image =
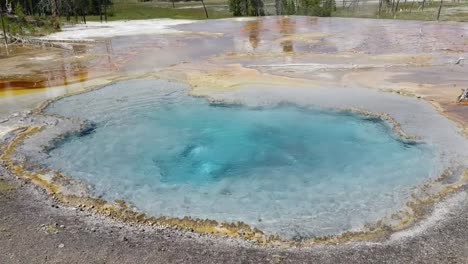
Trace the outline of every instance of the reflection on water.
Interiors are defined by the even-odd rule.
[[[41,50],[13,48],[9,51],[9,56],[5,56],[5,64],[12,63],[11,67],[20,68],[24,68],[24,74],[16,74],[15,72],[0,79],[0,96],[16,95],[39,91],[44,88],[67,85],[88,80],[93,77],[98,75],[99,72],[113,69],[113,59],[112,40],[108,40],[98,45],[74,45],[69,49],[60,50],[51,48],[46,48]],[[100,54],[98,57],[94,54]]]
[[[280,19],[278,20],[279,28],[280,33],[284,35],[285,36],[289,36],[295,32],[295,21],[290,21],[292,20],[288,17],[284,17],[286,18]],[[285,52],[294,52],[293,43],[291,40],[285,40],[280,43],[283,48],[284,53]]]
[[[254,50],[258,47],[259,41],[259,30],[261,27],[262,20],[255,20],[253,21],[249,21],[245,24],[244,28],[248,35],[249,41],[250,42],[252,47]]]
[[[260,19],[249,21],[245,23],[241,30],[244,34],[248,36],[248,40],[253,50],[254,51],[258,51],[259,45],[262,45],[261,49],[264,51],[270,51],[276,49],[275,45],[279,46],[283,52],[294,52],[294,42],[291,40],[280,40],[285,38],[290,37],[296,32],[296,20],[289,17],[280,17],[273,23]],[[274,42],[275,39],[280,39],[279,43]]]
[[[11,46],[9,56],[0,50],[0,95],[12,95],[41,90],[41,88],[72,84],[115,73],[124,76],[135,74],[155,73],[159,70],[189,62],[194,64],[208,60],[214,64],[230,63],[247,65],[251,64],[306,63],[316,62],[321,59],[313,54],[344,54],[347,58],[346,63],[363,63],[359,54],[373,55],[392,54],[430,54],[435,62],[441,61],[445,63],[453,58],[447,58],[447,52],[467,53],[466,36],[461,36],[459,32],[468,31],[468,25],[462,24],[452,25],[413,21],[402,21],[332,18],[293,17],[265,17],[242,20],[230,19],[208,20],[174,27],[186,34],[158,34],[114,37],[97,43],[75,45],[69,50],[46,48]],[[269,60],[261,56],[254,58],[247,56],[237,59],[234,55],[229,62],[215,55],[233,55],[269,54]],[[323,57],[320,63],[326,64],[333,60],[333,56]],[[354,53],[358,56],[347,56]]]
[[[288,53],[296,51],[310,51],[310,46],[302,40],[296,38],[295,33],[305,33],[313,28],[310,26],[316,23],[316,19],[289,17],[277,17],[272,19],[268,18],[260,18],[255,20],[245,21],[241,26],[239,35],[236,30],[232,32],[234,45],[233,51],[237,53],[242,52],[283,52]],[[250,46],[244,45],[242,44],[247,40]]]

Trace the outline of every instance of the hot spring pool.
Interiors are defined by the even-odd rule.
[[[332,234],[361,227],[401,208],[414,187],[437,173],[434,166],[435,153],[430,145],[405,141],[397,137],[386,123],[380,120],[346,112],[298,106],[286,103],[256,107],[233,104],[210,103],[207,99],[189,96],[185,85],[159,80],[131,80],[117,83],[96,91],[62,99],[50,105],[46,111],[69,117],[77,117],[88,120],[96,125],[94,130],[67,138],[52,149],[49,158],[43,163],[90,184],[94,195],[110,200],[121,199],[129,201],[142,211],[157,216],[208,218],[223,221],[241,221],[267,232],[289,238],[298,238]]]

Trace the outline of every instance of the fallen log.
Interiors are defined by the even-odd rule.
[[[457,61],[454,63],[457,65],[461,64],[464,60],[464,57],[459,57]]]
[[[98,41],[90,40],[76,40],[56,39],[58,40],[50,39],[44,39],[40,38],[28,37],[13,35],[7,33],[6,36],[9,44],[14,44],[18,43],[25,44],[37,45],[45,47],[51,47],[70,50],[72,48],[70,44],[79,43],[94,43]],[[0,36],[2,36],[3,37],[1,33]]]
[[[9,43],[11,43],[16,44],[14,43],[28,44],[37,45],[45,47],[51,47],[63,49],[70,49],[72,48],[68,45],[61,44],[47,41],[45,41],[35,38],[31,38],[13,35],[7,33],[6,35]]]
[[[459,97],[457,101],[457,103],[460,103],[464,101],[468,101],[468,88],[464,89],[462,89],[462,93]]]

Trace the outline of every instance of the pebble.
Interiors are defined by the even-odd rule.
[[[58,248],[64,248],[65,245],[62,243],[58,245]]]
[[[44,123],[47,125],[52,126],[56,126],[58,124],[58,120],[55,120],[51,121],[45,121]]]

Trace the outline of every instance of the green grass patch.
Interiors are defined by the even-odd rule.
[[[331,15],[338,17],[348,17],[371,18],[391,19],[410,20],[418,20],[433,21],[437,19],[438,5],[439,2],[427,2],[425,5],[424,10],[422,10],[422,2],[416,3],[418,2],[413,3],[408,0],[405,4],[403,0],[398,6],[398,11],[394,14],[392,11],[391,6],[386,7],[382,7],[380,17],[378,13],[378,4],[371,5],[369,4],[353,11],[352,9],[345,9],[338,7],[336,11]],[[443,3],[440,19],[442,21],[455,21],[464,22],[468,21],[468,3]]]
[[[175,2],[175,8],[173,8],[171,2],[116,2],[109,10],[108,21],[116,20],[128,20],[143,19],[162,18],[185,19],[206,19],[205,11],[202,6],[202,2]],[[217,0],[213,0],[205,3],[207,7],[209,18],[223,18],[232,17],[232,15],[227,8],[227,5],[224,9],[224,5],[228,3]],[[100,20],[100,16],[90,16],[88,19],[92,21]],[[193,7],[191,8],[182,8],[184,7]]]
[[[48,18],[39,17],[35,17],[29,16],[31,17],[19,18],[10,18],[4,17],[3,19],[5,27],[7,32],[13,35],[30,36],[42,36],[58,31],[52,24],[51,20]]]
[[[203,9],[201,1],[186,1],[175,2],[175,8],[173,8],[171,1],[156,1],[140,2],[137,0],[114,0],[113,6],[108,8],[108,20],[130,20],[160,18],[187,19],[206,19],[205,13]],[[380,16],[378,14],[378,4],[374,3],[368,3],[360,5],[356,10],[348,9],[343,9],[340,1],[336,1],[337,9],[331,16],[342,17],[375,18],[413,20],[436,20],[439,1],[426,1],[424,10],[421,10],[422,2],[413,2],[409,0],[405,2],[400,0],[398,11],[394,17],[391,11],[391,7],[384,7]],[[211,19],[232,17],[232,13],[228,10],[228,0],[206,0],[205,4],[208,10],[209,18]],[[444,2],[441,16],[441,20],[467,21],[468,12],[449,12],[445,14],[445,10],[455,8],[468,9],[468,2]],[[274,1],[270,0],[265,0],[265,9],[268,14],[274,14]],[[86,18],[91,21],[99,21],[101,17],[94,15]]]
[[[399,7],[399,9],[403,9],[407,8],[408,10],[413,4],[413,9],[417,9],[419,7],[423,8],[422,7],[422,2],[414,2],[414,5],[412,0],[409,0],[405,2],[400,0]],[[449,2],[445,0],[443,3],[443,8],[454,7],[467,6],[468,4],[463,2],[459,3],[455,2]],[[437,1],[426,1],[425,5],[424,3],[424,8],[438,8],[441,2]]]
[[[460,12],[458,13],[450,14],[446,16],[447,18],[447,20],[453,21],[468,22],[468,12]]]

